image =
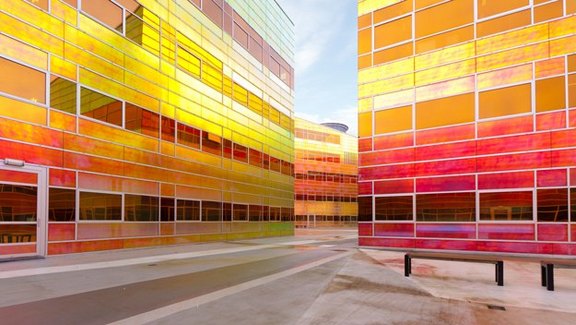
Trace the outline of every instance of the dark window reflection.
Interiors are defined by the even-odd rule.
[[[291,222],[289,221],[294,221],[294,208],[290,208],[282,207],[281,210],[281,217],[282,221],[286,221]]]
[[[202,203],[202,220],[205,221],[221,221],[222,219],[222,202],[204,201]]]
[[[258,205],[250,205],[249,208],[249,221],[261,221],[262,219],[262,217],[263,207]]]
[[[77,98],[77,88],[75,83],[66,79],[55,76],[52,75],[50,85],[50,107],[72,114],[76,114]]]
[[[442,194],[422,194],[416,196],[416,205],[417,221],[444,221],[467,222],[475,221],[475,193],[446,193]]]
[[[202,131],[202,150],[209,153],[220,156],[221,154],[222,156],[222,138],[211,133],[204,131]]]
[[[564,188],[562,189],[538,189],[537,194],[537,209],[538,221],[551,222],[568,222],[568,190]]]
[[[358,200],[358,221],[371,221],[373,220],[372,209],[373,205],[372,204],[372,197],[359,197]]]
[[[247,205],[239,204],[233,204],[233,220],[236,221],[247,221],[248,219],[248,207]]]
[[[125,205],[124,209],[125,213],[124,217],[125,221],[159,221],[159,201],[158,197],[145,196],[139,195],[134,195],[126,194],[124,203]]]
[[[0,222],[35,222],[37,217],[37,188],[30,186],[22,186],[16,185],[0,184]]]
[[[154,137],[158,137],[159,133],[159,115],[132,104],[126,102],[125,111],[125,128],[139,133]]]
[[[161,124],[162,140],[173,142],[175,141],[175,120],[162,116],[161,120]]]
[[[112,221],[110,220],[120,221],[121,219],[122,196],[118,194],[92,193],[91,192],[80,192],[80,220],[85,220]]]
[[[200,221],[200,201],[184,200],[177,200],[177,220],[182,221]]]
[[[200,149],[200,130],[194,128],[183,124],[178,123],[177,130],[178,143],[193,148]]]
[[[397,196],[393,197],[375,197],[375,220],[385,221],[404,220],[413,220],[413,200],[412,196]]]
[[[161,198],[161,221],[166,222],[170,222],[175,220],[175,199],[173,198]]]
[[[2,224],[0,227],[0,244],[20,243],[25,242],[36,242],[36,225],[16,224]]]
[[[123,115],[122,114],[122,102],[92,90],[84,88],[81,88],[81,106],[80,113],[85,116],[90,117],[105,122],[119,126],[122,126]]]
[[[39,71],[14,62],[0,57],[0,92],[6,93],[35,102],[42,103],[46,103],[46,77],[45,73]]]
[[[230,203],[223,203],[223,221],[232,221],[232,204]]]
[[[571,220],[572,222],[576,222],[576,188],[572,188],[571,190],[570,188],[570,193],[571,211]]]
[[[523,191],[521,192],[510,192],[488,193],[480,193],[480,220],[533,220],[533,191]]]
[[[76,201],[75,190],[68,189],[50,188],[49,191],[49,221],[54,222],[71,222],[75,221],[75,205]]]

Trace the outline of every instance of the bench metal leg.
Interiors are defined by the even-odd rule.
[[[504,266],[503,261],[498,261],[496,264],[496,281],[499,287],[504,285]]]
[[[541,285],[545,287],[546,285],[547,287],[546,274],[546,267],[543,265],[541,265]]]
[[[409,255],[407,253],[404,258],[405,276],[408,277],[410,276],[411,272],[411,259]]]
[[[554,264],[546,264],[546,274],[547,290],[552,291],[554,291]]]

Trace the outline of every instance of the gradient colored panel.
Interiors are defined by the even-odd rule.
[[[546,187],[563,186],[567,186],[567,169],[561,169],[559,170],[541,170],[537,171],[537,181],[538,187]]]
[[[476,224],[422,224],[420,223],[416,225],[416,236],[419,237],[442,238],[452,238],[475,239],[476,237]]]
[[[404,180],[400,180],[380,181],[374,182],[374,194],[389,194],[410,193],[414,192],[414,179],[406,179]]]
[[[372,136],[372,112],[367,112],[369,113],[362,113],[358,115],[358,124],[359,136],[362,137],[368,137]]]
[[[409,148],[407,149],[401,149],[382,152],[378,152],[364,153],[360,154],[359,159],[359,166],[365,166],[396,163],[406,162],[410,162],[414,161],[414,148]]]
[[[49,186],[70,187],[76,187],[76,172],[67,170],[60,169],[50,168],[49,175]]]
[[[538,241],[568,241],[568,224],[537,224],[538,234]]]
[[[478,224],[478,238],[481,239],[504,240],[535,240],[535,224],[510,224]]]
[[[417,145],[423,145],[444,142],[449,142],[461,140],[472,139],[475,137],[475,124],[466,125],[447,127],[430,130],[416,131],[416,141]]]
[[[555,58],[547,60],[541,61],[536,62],[536,72],[535,74],[536,78],[544,78],[553,76],[561,74],[564,74],[565,70],[565,57],[558,57],[560,58]]]
[[[576,146],[576,130],[566,130],[562,131],[552,132],[550,133],[551,143],[551,148],[568,148]]]
[[[480,74],[477,77],[478,89],[483,90],[489,88],[517,83],[531,81],[533,74],[533,64],[526,64],[519,66],[497,70]]]
[[[372,194],[372,182],[360,182],[358,185],[358,194],[361,195],[368,195]]]
[[[47,121],[47,111],[45,108],[16,100],[2,96],[0,96],[0,116],[12,118],[23,121],[36,124],[46,125]]]
[[[28,163],[32,163],[49,166],[62,167],[63,163],[63,155],[61,151],[30,145],[1,140],[0,141],[0,157],[4,157],[9,158],[23,160]]]
[[[531,153],[527,153],[504,155],[493,157],[487,157],[477,158],[477,166],[478,172],[502,171],[507,170],[527,169],[536,168],[549,168],[551,165],[551,153],[547,151],[545,152]]]
[[[395,178],[414,177],[414,168],[413,164],[404,164],[406,165],[387,166],[364,168],[360,168],[360,180],[388,179]]]
[[[537,134],[531,134],[501,138],[486,139],[477,141],[477,154],[480,155],[495,154],[513,152],[519,152],[550,149],[550,136],[546,133],[539,133]]]
[[[408,133],[396,134],[383,137],[374,137],[374,150],[382,150],[398,148],[403,147],[413,146],[414,142],[414,136],[412,132]]]
[[[538,131],[558,129],[565,128],[566,126],[566,111],[561,111],[559,112],[555,112],[536,115],[536,130]]]
[[[534,187],[534,172],[530,171],[531,172],[518,172],[504,173],[482,174],[478,175],[478,190],[489,189],[519,188],[527,188]]]
[[[502,13],[529,5],[529,0],[510,0],[506,1],[496,0],[481,0],[483,1],[476,0],[478,4],[478,18],[484,18],[489,17],[494,15]]]
[[[517,117],[501,120],[482,122],[478,122],[478,137],[488,137],[506,135],[520,133],[527,133],[533,131],[533,116],[523,116],[521,117]]]
[[[456,159],[454,160],[440,161],[432,162],[418,163],[414,164],[415,176],[420,177],[427,176],[440,175],[461,174],[476,173],[476,159]]]
[[[415,158],[418,162],[418,160],[431,160],[460,157],[473,156],[476,154],[476,142],[472,141],[467,141],[465,142],[427,146],[422,146],[416,147],[415,151]]]
[[[10,182],[37,185],[38,181],[37,178],[37,174],[31,173],[0,169],[0,181],[5,182]]]
[[[75,240],[75,232],[76,224],[60,224],[50,223],[48,226],[48,241],[56,241]]]
[[[358,226],[358,235],[361,236],[373,236],[372,228],[372,224],[370,223],[359,223]]]
[[[374,236],[385,237],[414,237],[414,224],[410,223],[375,223],[374,226]]]
[[[372,138],[361,138],[363,139],[359,139],[358,148],[359,148],[359,152],[363,152],[372,151]]]
[[[476,185],[475,180],[475,176],[471,175],[467,176],[443,177],[428,178],[416,179],[416,192],[435,192],[452,191],[456,191],[475,190]]]
[[[551,167],[567,167],[572,166],[574,165],[574,161],[576,161],[576,150],[572,149],[571,150],[567,150],[555,151],[551,152],[550,157],[551,155]]]

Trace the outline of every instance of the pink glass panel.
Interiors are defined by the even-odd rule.
[[[402,164],[404,165],[385,166],[366,168],[359,168],[359,180],[370,180],[379,179],[396,178],[413,177],[414,173],[414,169],[413,164]]]
[[[501,120],[491,121],[484,122],[478,123],[478,137],[487,137],[520,133],[533,132],[533,116],[524,116],[522,117],[518,117]]]
[[[469,156],[474,156],[476,153],[476,141],[468,141],[464,142],[439,145],[416,147],[415,160],[429,160],[436,159],[455,158],[459,158]]]
[[[576,110],[570,110],[569,113],[569,127],[573,128],[576,127]]]
[[[125,237],[146,236],[154,236],[158,235],[158,223],[115,223],[111,224],[107,223],[80,223],[78,226],[78,239],[90,239],[113,238]]]
[[[445,238],[459,238],[472,239],[476,238],[476,224],[416,224],[416,233],[417,237]]]
[[[561,169],[559,170],[541,170],[537,171],[537,181],[538,187],[567,186],[567,169]]]
[[[372,194],[372,182],[362,182],[358,184],[358,194],[361,195],[365,195]]]
[[[532,134],[517,136],[501,138],[478,140],[478,144],[477,151],[479,155],[494,154],[511,152],[528,151],[543,149],[550,149],[550,137],[548,133],[540,133],[538,134]]]
[[[541,168],[549,168],[551,165],[551,152],[546,152],[526,153],[522,154],[522,153],[498,156],[477,158],[477,168],[478,172],[502,171],[509,170]]]
[[[415,175],[419,177],[424,176],[440,175],[453,174],[465,174],[472,173],[476,172],[476,159],[455,159],[457,160],[442,161],[419,163],[415,164],[414,168],[415,170]]]
[[[471,175],[465,176],[446,177],[430,178],[424,178],[416,180],[416,192],[438,192],[447,191],[470,190],[475,190],[475,176]]]
[[[446,127],[438,129],[418,131],[416,134],[416,143],[420,145],[436,143],[456,141],[470,139],[474,139],[475,135],[475,128],[474,124],[469,124],[460,126]]]
[[[539,131],[546,130],[561,129],[566,127],[566,111],[561,111],[559,112],[555,112],[537,115],[536,118],[536,130]]]
[[[398,148],[403,147],[413,146],[414,142],[414,137],[412,132],[408,133],[405,133],[386,136],[376,137],[374,139],[374,150],[381,150]]]
[[[576,149],[570,149],[572,150],[567,150],[553,151],[550,153],[551,159],[551,167],[566,167],[573,166],[575,161],[576,161]]]
[[[76,173],[77,172],[73,171],[51,168],[49,174],[49,183],[51,186],[70,187],[76,187]]]
[[[538,241],[568,241],[568,224],[537,224],[538,232]]]
[[[414,237],[414,223],[378,223],[374,225],[374,236],[389,237]]]
[[[411,179],[407,179],[405,180],[400,180],[380,181],[374,183],[374,190],[375,194],[384,194],[407,193],[414,193],[414,181]]]
[[[72,223],[68,224],[58,224],[50,223],[48,226],[48,241],[55,241],[74,240],[75,236],[75,224]]]
[[[358,226],[358,235],[361,236],[373,236],[372,231],[372,224],[370,223],[359,223]]]
[[[534,224],[478,224],[478,239],[504,240],[535,240],[535,228]]]
[[[416,248],[425,249],[433,249],[456,250],[461,250],[468,251],[475,250],[479,250],[477,241],[467,240],[445,240],[421,239],[417,239],[414,244]]]
[[[358,146],[358,148],[359,152],[363,152],[372,151],[372,138],[361,138],[363,139],[359,139]]]
[[[485,174],[478,175],[478,189],[493,189],[516,188],[526,188],[534,186],[534,172],[513,172],[511,173]]]
[[[414,248],[414,239],[402,239],[394,238],[392,239],[379,237],[381,238],[367,237],[361,237],[358,241],[360,246],[377,247],[386,247],[409,248]]]
[[[409,148],[407,149],[403,149],[381,152],[361,153],[359,157],[359,165],[364,166],[384,164],[398,163],[405,162],[412,162],[414,159],[414,148]]]

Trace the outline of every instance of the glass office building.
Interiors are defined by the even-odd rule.
[[[28,0],[5,0],[0,5],[0,258],[71,253],[216,240],[223,240],[293,234],[294,179],[293,128],[293,24],[274,0]]]
[[[357,137],[345,133],[348,129],[346,125],[335,123],[319,124],[295,117],[295,227],[344,227],[356,226],[357,220],[357,180],[358,176],[357,163]],[[340,130],[333,128],[341,126]]]
[[[359,2],[358,22],[359,108],[359,220],[360,244],[364,246],[575,255],[576,251],[576,54],[576,1],[560,0],[364,0]]]

